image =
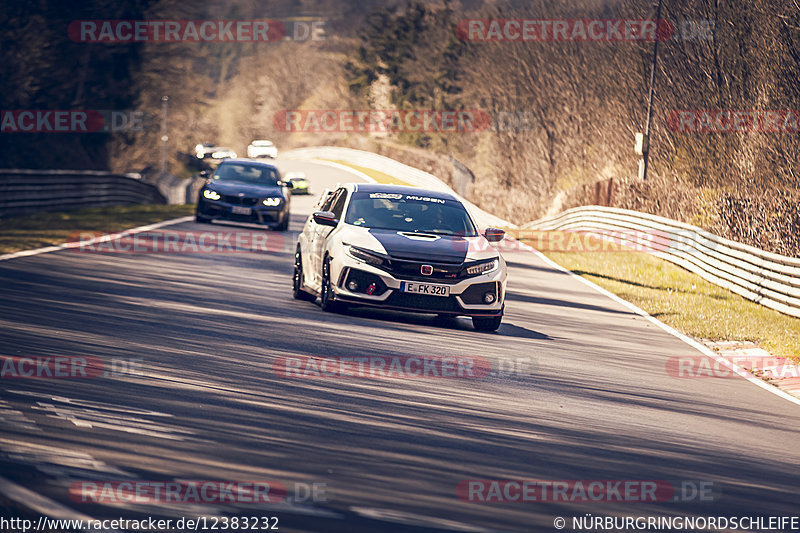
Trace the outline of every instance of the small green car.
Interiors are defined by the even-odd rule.
[[[301,194],[310,194],[308,181],[304,173],[300,172],[288,172],[284,177],[284,181],[288,181],[291,182],[293,186],[290,193],[294,195]]]

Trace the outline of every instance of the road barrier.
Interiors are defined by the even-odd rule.
[[[540,219],[524,225],[523,229],[542,231],[584,231],[613,232],[616,239],[626,239],[631,247],[653,249],[652,254],[682,267],[701,276],[708,281],[727,289],[757,303],[792,316],[800,317],[800,259],[776,254],[716,236],[697,227],[662,217],[634,211],[598,206],[585,206],[567,210],[553,217]]]
[[[166,200],[156,187],[139,180],[137,175],[116,174],[97,171],[47,170],[0,169],[0,217],[21,215],[45,211],[60,211],[83,208],[133,204],[164,204]]]

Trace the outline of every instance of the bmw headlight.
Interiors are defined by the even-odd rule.
[[[206,199],[213,200],[219,200],[222,196],[217,192],[210,189],[206,189],[203,191],[203,195]]]
[[[347,247],[348,254],[352,257],[358,260],[376,267],[383,267],[386,263],[386,259],[375,253],[370,251],[352,246]]]
[[[274,207],[279,206],[282,200],[280,197],[268,197],[270,198],[266,198],[262,201],[263,205],[270,207]]]
[[[471,276],[479,275],[491,272],[495,270],[499,267],[499,260],[500,259],[496,258],[491,260],[481,262],[473,265],[466,268],[466,273]]]

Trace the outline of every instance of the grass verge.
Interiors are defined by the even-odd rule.
[[[0,254],[54,245],[66,242],[71,235],[79,231],[114,232],[193,214],[195,205],[132,205],[100,208],[93,208],[64,212],[39,213],[25,216],[0,219]]]
[[[369,176],[379,183],[384,184],[392,184],[406,186],[411,186],[410,184],[393,176],[371,168],[354,165],[344,161],[338,160],[331,160],[331,161],[357,170]]]
[[[545,254],[550,259],[637,306],[663,322],[692,337],[716,341],[725,340],[751,341],[763,346],[773,354],[800,360],[800,319],[788,316],[745,299],[673,264],[648,254],[639,252],[578,253],[550,252]]]

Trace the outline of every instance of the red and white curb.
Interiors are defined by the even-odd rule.
[[[755,376],[795,397],[800,399],[800,365],[788,358],[773,355],[762,347],[754,343],[734,341],[722,341],[718,342],[704,341],[706,346],[733,364],[737,364]]]

